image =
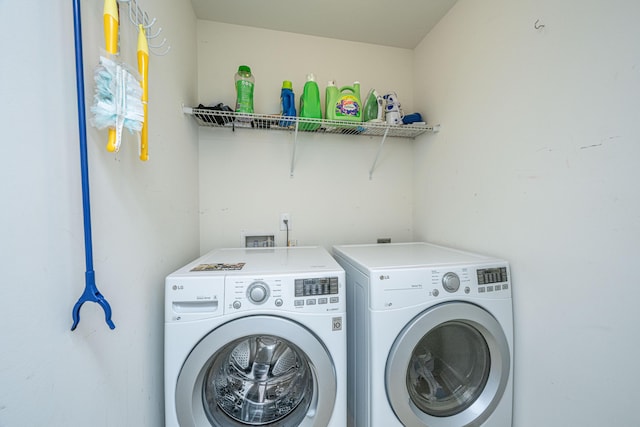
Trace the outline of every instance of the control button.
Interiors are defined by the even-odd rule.
[[[479,287],[478,290],[479,293],[485,293],[485,288],[483,287]]]
[[[316,299],[307,299],[306,301],[306,305],[316,305]]]
[[[434,289],[431,294],[433,295],[431,296],[437,297],[439,295],[439,291],[438,289]]]
[[[263,282],[258,281],[253,283],[248,287],[247,292],[247,296],[250,301],[255,304],[260,304],[264,303],[267,299],[269,295],[269,289],[267,284]]]
[[[326,298],[319,298],[318,300],[318,304],[326,304],[328,303],[328,299]]]
[[[460,280],[458,275],[452,272],[448,272],[443,276],[442,281],[443,286],[447,292],[451,293],[455,292],[459,289],[460,285]]]
[[[232,305],[234,309],[240,309],[242,304],[241,303],[240,301],[234,301]]]
[[[283,300],[279,298],[275,300],[275,306],[277,307],[281,307],[283,304]]]
[[[294,302],[294,306],[297,307],[304,306],[304,300],[295,300]]]
[[[329,302],[332,303],[338,303],[339,301],[339,297],[330,297],[330,298]]]
[[[494,288],[494,286],[490,285],[492,286],[487,286],[487,292],[493,292]]]
[[[465,287],[464,292],[465,294],[469,294],[470,292],[470,287],[466,286],[468,287]]]
[[[509,288],[509,285],[505,283],[505,284],[502,285],[502,289],[505,290]]]

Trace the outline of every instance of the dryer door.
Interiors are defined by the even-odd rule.
[[[181,427],[202,427],[206,426],[227,427],[243,426],[318,427],[328,425],[336,399],[336,372],[329,352],[316,335],[296,322],[275,316],[247,316],[224,324],[212,331],[194,347],[181,369],[176,386],[176,412]]]
[[[452,302],[435,306],[417,316],[403,329],[392,347],[386,366],[386,390],[389,401],[396,415],[405,426],[451,427],[479,426],[490,416],[502,397],[510,374],[510,352],[506,337],[498,321],[488,312],[473,304],[462,302]]]

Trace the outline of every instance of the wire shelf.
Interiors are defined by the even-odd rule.
[[[335,134],[365,136],[378,136],[408,138],[412,139],[426,132],[438,132],[438,127],[423,124],[391,125],[384,122],[354,122],[296,117],[283,117],[279,115],[272,115],[252,113],[237,113],[229,111],[213,110],[209,108],[198,108],[184,107],[183,111],[187,114],[191,114],[200,126],[236,129],[262,129],[278,131],[295,131],[307,133]]]
[[[439,132],[440,125],[413,124],[403,125],[391,125],[384,122],[354,122],[293,117],[284,117],[277,115],[238,113],[205,107],[183,107],[183,113],[192,115],[199,125],[205,127],[236,129],[261,129],[279,131],[289,131],[294,133],[290,172],[290,176],[293,177],[296,160],[296,150],[298,135],[307,133],[320,134],[333,134],[381,137],[380,144],[375,158],[369,172],[369,178],[371,180],[386,139],[390,137],[408,138],[412,139],[427,132]]]

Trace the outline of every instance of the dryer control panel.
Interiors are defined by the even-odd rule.
[[[506,293],[510,293],[510,287],[509,272],[507,266],[498,266],[496,267],[479,268],[476,272],[477,284],[477,291],[479,294],[495,292],[499,294]]]
[[[448,268],[445,270],[436,269],[432,270],[432,284],[433,288],[431,294],[436,297],[440,294],[441,288],[447,294],[457,294],[461,292],[466,295],[481,296],[485,294],[497,292],[496,297],[509,293],[510,288],[508,266],[475,266],[463,268]]]
[[[463,265],[459,266],[447,265],[421,269],[398,269],[378,270],[370,276],[370,307],[375,310],[389,310],[442,300],[473,298],[488,299],[502,299],[511,297],[511,286],[508,263],[488,263],[484,264]]]

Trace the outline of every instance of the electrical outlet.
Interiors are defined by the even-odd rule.
[[[281,231],[285,231],[288,229],[290,232],[292,229],[292,225],[290,215],[289,213],[281,213],[280,216],[280,229]],[[284,220],[288,220],[288,224],[285,224]]]

